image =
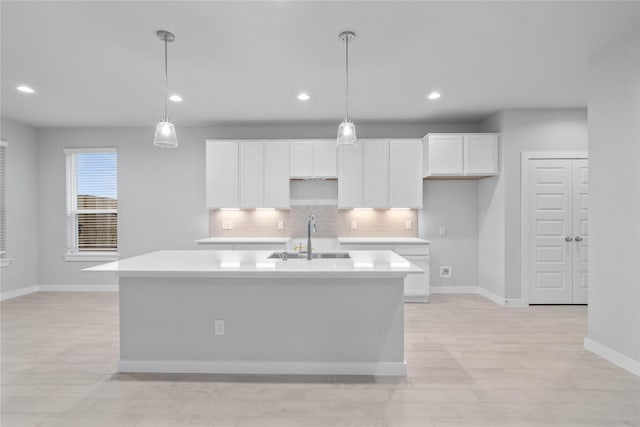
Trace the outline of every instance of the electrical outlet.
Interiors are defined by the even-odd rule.
[[[451,278],[452,276],[452,270],[450,266],[441,266],[440,269],[440,277],[447,278]]]
[[[228,230],[228,221],[224,220],[222,222],[222,229],[224,230]]]
[[[233,221],[228,221],[228,228],[226,229],[230,230],[234,228]]]
[[[350,225],[352,230],[356,230],[357,228],[357,220],[351,220],[351,224]]]
[[[440,226],[438,230],[438,235],[441,236],[445,236],[446,232],[446,228],[444,226]]]
[[[225,331],[225,327],[224,320],[215,320],[214,324],[215,330],[215,335],[224,335]]]
[[[279,230],[283,230],[284,228],[284,222],[283,220],[279,220],[277,224],[277,229]]]
[[[405,223],[405,229],[407,230],[411,230],[412,228],[412,221],[410,220],[406,220]]]

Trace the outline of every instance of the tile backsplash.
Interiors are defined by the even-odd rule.
[[[309,215],[314,214],[316,218],[317,230],[314,237],[417,237],[417,209],[397,210],[392,209],[382,210],[338,210],[334,204],[315,206],[292,206],[290,210],[210,210],[210,237],[298,237],[306,235],[306,223]],[[283,221],[284,226],[283,230],[278,229],[278,221]],[[355,221],[356,230],[352,228],[352,221]],[[223,229],[224,224],[233,228]],[[406,228],[410,222],[411,229]]]

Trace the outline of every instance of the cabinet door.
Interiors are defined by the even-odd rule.
[[[274,208],[289,208],[289,172],[287,167],[290,163],[290,146],[288,142],[284,142],[271,141],[265,143],[265,207]]]
[[[425,176],[430,176],[439,175],[443,176],[452,175],[463,175],[463,136],[458,134],[446,135],[442,134],[428,135],[427,142],[427,147],[425,147],[426,165],[426,172]]]
[[[342,145],[338,147],[338,208],[349,208],[362,207],[362,163],[361,144],[357,143],[352,145]]]
[[[489,175],[495,175],[499,173],[498,156],[498,136],[491,134],[478,134],[476,135],[464,135],[464,175],[471,175],[479,176]]]
[[[207,141],[206,146],[206,186],[207,204],[208,208],[232,208],[239,207],[238,192],[238,142],[234,141]]]
[[[241,208],[256,208],[264,206],[264,143],[261,141],[241,141],[239,144],[239,199]]]
[[[313,176],[313,143],[310,141],[290,141],[290,178],[309,178]]]
[[[363,207],[372,208],[389,208],[389,142],[386,140],[363,140],[359,143],[362,145],[364,156],[364,181],[363,185],[364,193]]]
[[[422,160],[422,142],[419,140],[391,140],[389,146],[389,189],[390,207],[395,208],[422,208],[423,201]]]
[[[337,178],[337,148],[335,139],[328,141],[315,141],[313,145],[314,147],[314,176],[322,178]]]

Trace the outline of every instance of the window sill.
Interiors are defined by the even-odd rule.
[[[13,259],[9,258],[0,258],[0,268],[3,268],[8,266],[11,264],[12,264]]]
[[[104,262],[113,261],[117,261],[119,258],[119,254],[110,252],[98,252],[94,253],[75,253],[65,254],[64,257],[65,261],[74,262],[83,262],[106,261]]]

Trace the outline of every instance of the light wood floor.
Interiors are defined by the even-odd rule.
[[[34,426],[136,426],[155,427],[178,426],[275,426],[279,427],[340,426],[588,426],[640,425],[640,379],[583,349],[583,338],[586,333],[586,306],[545,306],[505,309],[476,295],[435,295],[429,304],[406,304],[406,357],[409,372],[406,378],[374,377],[299,377],[267,376],[118,374],[114,369],[118,355],[118,301],[115,293],[36,293],[1,303],[2,326],[1,427]]]

